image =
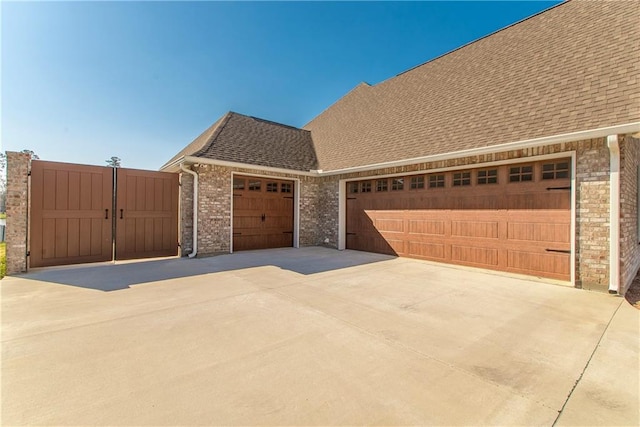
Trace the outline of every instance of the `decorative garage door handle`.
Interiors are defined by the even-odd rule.
[[[261,217],[262,222],[264,222],[266,218],[266,215],[263,213]]]
[[[571,252],[570,250],[552,249],[548,248],[544,249],[548,252],[563,253],[570,254]]]
[[[120,209],[120,219],[123,219],[123,209]]]
[[[108,209],[105,209],[105,219],[108,219]]]

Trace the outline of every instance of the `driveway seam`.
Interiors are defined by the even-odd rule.
[[[600,345],[601,342],[605,334],[608,330],[612,321],[619,309],[625,301],[623,297],[622,300],[618,306],[613,313],[602,333],[579,376],[574,385],[570,391],[557,416],[552,425],[552,427],[556,425],[560,418],[563,412],[573,393],[577,387],[584,375],[589,366],[592,359]]]

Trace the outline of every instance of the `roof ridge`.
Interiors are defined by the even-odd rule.
[[[197,157],[207,151],[213,144],[223,129],[229,121],[232,115],[237,113],[231,112],[233,111],[228,111],[223,117],[221,121],[204,144],[202,148],[191,155]]]
[[[437,60],[478,42],[489,37],[506,30],[511,27],[515,26],[551,10],[571,2],[573,0],[562,0],[561,2],[524,18],[492,32],[471,41],[435,57],[399,73],[374,85],[375,86],[382,84],[414,70]]]

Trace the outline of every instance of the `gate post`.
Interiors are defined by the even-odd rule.
[[[27,247],[28,225],[28,177],[31,155],[26,153],[12,152],[7,152],[7,170],[6,219],[6,271],[7,275],[23,272],[27,271]]]

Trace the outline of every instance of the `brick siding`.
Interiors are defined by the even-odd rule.
[[[638,169],[640,162],[640,139],[627,136],[621,143],[621,163],[620,186],[621,190],[620,205],[620,245],[621,263],[620,267],[621,275],[621,294],[624,294],[635,277],[640,267],[640,248],[638,232]]]
[[[30,155],[25,153],[7,152],[7,182],[6,221],[6,271],[7,275],[23,272],[27,270],[27,258],[28,208],[28,175],[30,163]]]

